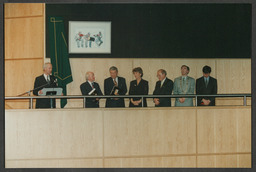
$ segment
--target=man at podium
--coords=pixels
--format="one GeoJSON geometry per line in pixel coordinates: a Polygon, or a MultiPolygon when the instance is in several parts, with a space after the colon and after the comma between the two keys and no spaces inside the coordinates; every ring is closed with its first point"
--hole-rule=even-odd
{"type": "MultiPolygon", "coordinates": [[[[57,87],[57,84],[56,79],[54,76],[50,75],[52,72],[52,64],[48,62],[46,63],[45,63],[43,67],[43,71],[44,73],[36,78],[34,83],[34,87],[33,94],[38,96],[41,95],[45,94],[42,89],[45,88],[50,88],[57,87]]],[[[55,99],[36,99],[36,108],[51,108],[51,107],[55,108],[56,106],[56,104],[55,99]]]]}

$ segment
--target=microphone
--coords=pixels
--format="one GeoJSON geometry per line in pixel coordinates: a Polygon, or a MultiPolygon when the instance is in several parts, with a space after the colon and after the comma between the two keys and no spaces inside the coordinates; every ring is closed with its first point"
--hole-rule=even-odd
{"type": "Polygon", "coordinates": [[[57,77],[53,82],[53,83],[57,83],[57,77]]]}
{"type": "Polygon", "coordinates": [[[52,84],[56,84],[57,86],[57,78],[56,78],[48,84],[51,86],[52,84]]]}

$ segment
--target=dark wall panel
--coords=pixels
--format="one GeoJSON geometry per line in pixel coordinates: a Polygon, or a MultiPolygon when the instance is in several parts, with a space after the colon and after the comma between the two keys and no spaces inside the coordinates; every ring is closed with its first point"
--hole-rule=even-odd
{"type": "MultiPolygon", "coordinates": [[[[121,58],[251,58],[251,4],[57,4],[46,4],[46,11],[47,18],[50,16],[59,16],[64,17],[66,32],[68,34],[68,21],[112,21],[111,54],[70,54],[70,57],[98,57],[121,58]]],[[[49,57],[49,45],[47,36],[47,57],[49,57]]]]}

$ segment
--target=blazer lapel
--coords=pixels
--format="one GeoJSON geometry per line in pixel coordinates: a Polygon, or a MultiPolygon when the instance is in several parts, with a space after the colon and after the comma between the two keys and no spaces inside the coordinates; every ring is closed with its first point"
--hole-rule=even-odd
{"type": "Polygon", "coordinates": [[[167,82],[167,78],[166,78],[161,88],[161,81],[160,84],[160,89],[163,89],[165,86],[167,82]]]}
{"type": "Polygon", "coordinates": [[[44,75],[45,74],[41,75],[43,83],[46,84],[47,82],[44,76],[44,75]]]}
{"type": "Polygon", "coordinates": [[[206,83],[203,76],[202,79],[203,80],[201,80],[205,88],[208,88],[206,87],[206,83]]]}
{"type": "Polygon", "coordinates": [[[92,88],[89,82],[88,81],[86,83],[88,88],[89,88],[91,92],[92,88]]]}
{"type": "Polygon", "coordinates": [[[114,83],[113,78],[110,77],[109,82],[109,84],[108,84],[111,88],[111,90],[114,86],[114,83]]]}
{"type": "Polygon", "coordinates": [[[212,82],[212,78],[209,76],[208,88],[210,86],[212,82]]]}
{"type": "Polygon", "coordinates": [[[120,89],[121,86],[120,77],[118,77],[118,81],[117,85],[120,89]]]}

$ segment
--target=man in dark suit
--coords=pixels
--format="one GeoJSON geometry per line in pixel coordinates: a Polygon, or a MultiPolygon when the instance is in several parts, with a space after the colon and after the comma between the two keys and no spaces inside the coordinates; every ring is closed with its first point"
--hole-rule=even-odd
{"type": "MultiPolygon", "coordinates": [[[[170,95],[172,94],[173,86],[173,81],[169,79],[166,77],[167,73],[164,69],[159,69],[157,72],[157,76],[159,80],[159,81],[156,82],[155,91],[154,89],[153,95],[170,95]]],[[[153,99],[156,107],[171,107],[171,98],[155,98],[153,99]]]]}
{"type": "MultiPolygon", "coordinates": [[[[82,95],[103,95],[98,83],[95,82],[95,77],[93,72],[87,72],[86,75],[86,82],[85,82],[80,85],[80,89],[82,93],[82,95]]],[[[85,108],[99,108],[99,98],[86,98],[85,108]]]]}
{"type": "MultiPolygon", "coordinates": [[[[34,83],[34,87],[33,94],[37,96],[40,95],[44,94],[42,90],[44,88],[48,88],[57,87],[56,79],[54,76],[50,75],[52,72],[52,64],[50,63],[45,63],[43,67],[43,72],[45,73],[37,77],[36,78],[34,83]]],[[[55,99],[36,99],[36,108],[51,108],[51,104],[54,109],[56,106],[55,99]]]]}
{"type": "MultiPolygon", "coordinates": [[[[210,76],[211,71],[211,67],[207,66],[204,66],[202,72],[203,70],[203,76],[197,79],[196,82],[196,94],[199,95],[212,95],[217,94],[217,80],[214,78],[210,76]]],[[[215,106],[215,97],[198,97],[197,100],[197,105],[200,106],[215,106]]]]}
{"type": "MultiPolygon", "coordinates": [[[[118,76],[118,70],[115,66],[111,66],[109,70],[110,74],[111,77],[108,78],[104,80],[104,94],[107,95],[124,95],[127,93],[127,89],[126,82],[125,78],[118,76]]],[[[125,107],[124,98],[107,98],[106,103],[106,107],[125,107]]]]}

